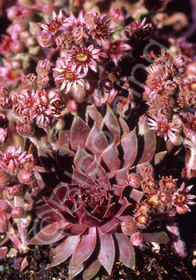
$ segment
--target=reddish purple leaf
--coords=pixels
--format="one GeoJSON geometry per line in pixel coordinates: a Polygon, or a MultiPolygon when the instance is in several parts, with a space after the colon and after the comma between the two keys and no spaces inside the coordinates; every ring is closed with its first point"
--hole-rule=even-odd
{"type": "Polygon", "coordinates": [[[120,233],[116,233],[114,234],[115,236],[118,244],[119,250],[119,260],[126,266],[132,269],[136,268],[135,267],[135,253],[132,245],[129,239],[125,234],[120,233]]]}
{"type": "Polygon", "coordinates": [[[63,148],[67,148],[68,150],[69,146],[70,134],[70,130],[60,130],[58,136],[58,141],[59,147],[63,148]]]}
{"type": "Polygon", "coordinates": [[[94,124],[94,125],[90,132],[86,141],[86,148],[89,150],[99,158],[104,149],[106,149],[108,145],[107,139],[103,132],[99,130],[96,124],[94,124]]]}
{"type": "Polygon", "coordinates": [[[139,202],[143,196],[143,192],[139,191],[135,189],[132,189],[131,192],[130,197],[137,202],[139,202]]]}
{"type": "Polygon", "coordinates": [[[114,171],[119,169],[120,167],[120,161],[118,157],[118,152],[116,147],[114,143],[113,143],[105,149],[102,153],[101,156],[103,160],[107,166],[110,171],[114,171]]]}
{"type": "Polygon", "coordinates": [[[73,121],[70,132],[70,140],[71,148],[76,151],[78,147],[79,146],[81,146],[83,148],[85,147],[85,143],[88,136],[90,130],[88,126],[86,124],[81,118],[76,116],[73,121]]]}
{"type": "Polygon", "coordinates": [[[96,124],[99,129],[101,129],[101,127],[102,117],[100,112],[98,112],[97,108],[94,106],[88,106],[86,110],[86,116],[85,114],[87,124],[89,122],[89,118],[91,118],[96,124]]]}
{"type": "Polygon", "coordinates": [[[170,239],[167,234],[166,232],[162,231],[160,232],[146,233],[142,233],[143,236],[145,241],[152,242],[156,242],[160,244],[164,244],[169,242],[170,240],[170,239]]]}
{"type": "Polygon", "coordinates": [[[52,255],[53,255],[51,264],[47,268],[56,266],[60,264],[69,258],[73,253],[80,240],[80,236],[78,235],[72,235],[74,236],[69,236],[59,245],[52,251],[52,255]]]}
{"type": "Polygon", "coordinates": [[[144,146],[143,153],[138,163],[139,164],[145,163],[146,162],[151,161],[152,158],[154,154],[156,146],[156,137],[154,131],[150,130],[144,134],[144,146]]]}
{"type": "Polygon", "coordinates": [[[124,135],[125,133],[125,135],[129,133],[130,132],[129,128],[124,119],[120,118],[119,119],[119,123],[120,121],[121,128],[123,132],[124,135]]]}
{"type": "Polygon", "coordinates": [[[124,163],[122,167],[123,168],[128,166],[129,168],[132,165],[136,157],[137,153],[137,143],[136,130],[134,129],[128,134],[122,137],[121,141],[121,145],[123,150],[124,156],[123,154],[124,159],[124,163]]]}
{"type": "Polygon", "coordinates": [[[95,158],[94,160],[86,171],[86,172],[91,178],[95,180],[95,179],[105,176],[106,172],[105,171],[98,161],[95,158]]]}
{"type": "Polygon", "coordinates": [[[109,233],[112,232],[119,226],[120,222],[118,219],[114,218],[113,219],[109,221],[101,226],[99,228],[100,231],[105,234],[105,233],[109,233]]]}
{"type": "Polygon", "coordinates": [[[57,224],[56,223],[47,226],[42,229],[41,230],[36,228],[36,224],[33,230],[35,233],[38,229],[40,231],[33,237],[29,243],[31,246],[32,244],[39,245],[46,245],[54,243],[60,240],[64,237],[64,234],[61,233],[58,228],[57,224]]]}
{"type": "Polygon", "coordinates": [[[112,234],[104,234],[100,231],[99,230],[100,242],[100,249],[99,253],[98,258],[103,267],[105,268],[109,275],[111,273],[113,267],[115,256],[115,247],[113,238],[112,234]]]}
{"type": "Polygon", "coordinates": [[[127,184],[126,181],[127,181],[127,177],[129,168],[127,167],[125,167],[125,168],[117,170],[115,173],[115,176],[117,184],[123,186],[127,184]]]}
{"type": "Polygon", "coordinates": [[[84,270],[83,275],[83,280],[89,280],[91,279],[97,274],[101,267],[101,265],[98,259],[97,258],[94,262],[89,265],[87,269],[84,270]]]}
{"type": "Polygon", "coordinates": [[[92,157],[83,149],[79,146],[74,159],[74,164],[76,168],[77,169],[82,170],[86,170],[94,160],[93,157],[92,157]]]}
{"type": "Polygon", "coordinates": [[[109,181],[108,175],[105,176],[100,178],[95,181],[99,184],[100,187],[104,189],[109,190],[111,189],[111,185],[109,181]]]}
{"type": "Polygon", "coordinates": [[[82,238],[80,242],[75,249],[75,250],[72,256],[69,267],[69,278],[71,279],[81,272],[83,269],[83,264],[92,254],[95,248],[96,244],[97,235],[96,234],[96,228],[94,227],[90,227],[88,233],[83,235],[82,234],[82,238]]]}
{"type": "Polygon", "coordinates": [[[111,107],[107,106],[107,110],[106,114],[103,119],[102,125],[102,129],[103,128],[105,124],[106,126],[111,133],[113,140],[114,143],[117,144],[119,143],[120,139],[120,129],[119,124],[114,114],[110,108],[111,107]]]}
{"type": "Polygon", "coordinates": [[[8,248],[6,247],[1,247],[0,250],[0,260],[4,259],[5,258],[8,251],[8,248]]]}

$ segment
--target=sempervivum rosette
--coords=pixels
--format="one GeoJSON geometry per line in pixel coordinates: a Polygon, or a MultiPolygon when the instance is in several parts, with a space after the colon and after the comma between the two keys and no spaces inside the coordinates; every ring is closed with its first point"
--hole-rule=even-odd
{"type": "MultiPolygon", "coordinates": [[[[61,130],[58,137],[58,149],[51,158],[51,165],[47,164],[46,174],[54,173],[55,168],[58,184],[50,196],[44,197],[44,203],[38,207],[38,220],[34,228],[34,236],[30,244],[50,244],[60,241],[56,248],[51,250],[51,267],[59,264],[71,257],[69,268],[69,277],[71,279],[83,271],[82,279],[91,279],[99,270],[102,265],[110,275],[114,262],[118,259],[128,267],[133,268],[135,264],[135,258],[132,244],[138,244],[143,241],[133,217],[133,212],[137,204],[143,196],[143,192],[136,189],[135,185],[130,183],[130,170],[136,162],[140,164],[151,160],[155,149],[155,137],[154,132],[142,126],[142,121],[140,121],[140,132],[143,138],[143,153],[138,156],[138,139],[136,133],[136,129],[130,130],[125,121],[121,118],[117,119],[108,106],[104,118],[94,106],[88,106],[86,112],[85,121],[78,116],[74,117],[70,130],[61,130]],[[66,158],[73,158],[72,172],[65,170],[63,176],[57,171],[66,166],[66,158]],[[66,178],[71,177],[71,181],[66,184],[66,178]],[[38,224],[42,226],[38,233],[38,224]],[[132,237],[137,233],[136,240],[132,237]]],[[[46,151],[38,151],[42,162],[48,155],[46,151]]]]}

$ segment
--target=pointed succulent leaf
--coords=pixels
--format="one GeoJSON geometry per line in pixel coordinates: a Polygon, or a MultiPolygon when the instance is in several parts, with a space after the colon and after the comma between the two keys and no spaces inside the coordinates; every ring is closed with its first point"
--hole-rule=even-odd
{"type": "MultiPolygon", "coordinates": [[[[90,227],[93,226],[98,226],[100,225],[102,221],[96,217],[92,215],[88,212],[85,210],[83,210],[83,214],[81,218],[80,222],[85,225],[90,227]]],[[[75,211],[76,213],[77,215],[77,210],[75,211]]]]}
{"type": "Polygon", "coordinates": [[[143,236],[145,241],[152,242],[156,242],[160,244],[164,244],[169,242],[170,240],[170,239],[166,232],[162,231],[160,232],[146,233],[142,233],[143,236]]]}
{"type": "Polygon", "coordinates": [[[128,134],[130,131],[130,130],[124,119],[120,117],[119,120],[123,134],[124,135],[128,134]]]}
{"type": "Polygon", "coordinates": [[[143,153],[138,163],[139,164],[147,162],[152,160],[155,151],[156,145],[156,136],[154,131],[152,130],[148,130],[144,135],[144,146],[143,153]]]}
{"type": "Polygon", "coordinates": [[[58,143],[59,147],[68,149],[69,147],[70,134],[70,130],[60,130],[58,136],[58,143]]]}
{"type": "Polygon", "coordinates": [[[117,184],[123,186],[121,185],[126,185],[127,183],[127,177],[129,168],[127,167],[120,169],[115,172],[115,176],[117,184]]]}
{"type": "Polygon", "coordinates": [[[128,134],[122,137],[121,142],[121,144],[123,151],[124,162],[122,168],[127,167],[127,166],[130,167],[133,163],[136,157],[137,153],[137,143],[136,130],[134,129],[128,134]]]}
{"type": "Polygon", "coordinates": [[[130,198],[132,198],[134,201],[139,202],[143,196],[143,192],[141,191],[139,191],[133,188],[131,191],[130,198]]]}
{"type": "Polygon", "coordinates": [[[118,144],[120,140],[120,129],[119,124],[114,114],[109,106],[108,105],[106,115],[104,117],[102,123],[102,130],[105,124],[106,126],[110,132],[112,136],[114,144],[118,144]]]}
{"type": "Polygon", "coordinates": [[[71,148],[75,151],[76,151],[79,145],[83,148],[85,147],[85,143],[88,136],[90,130],[88,126],[86,124],[80,117],[76,116],[75,117],[72,124],[70,132],[70,140],[71,148]]]}
{"type": "Polygon", "coordinates": [[[154,165],[157,165],[161,163],[164,159],[167,153],[167,151],[162,151],[157,153],[156,152],[154,159],[154,165]]]}
{"type": "Polygon", "coordinates": [[[74,184],[78,185],[76,184],[84,185],[84,183],[86,188],[90,188],[94,185],[95,185],[94,181],[87,175],[84,174],[80,172],[74,168],[73,169],[72,182],[73,186],[74,184]]]}
{"type": "Polygon", "coordinates": [[[129,239],[125,234],[119,233],[115,233],[115,238],[116,238],[119,249],[119,261],[120,261],[126,266],[132,269],[136,268],[135,267],[135,253],[132,245],[129,239]]]}
{"type": "Polygon", "coordinates": [[[96,244],[97,235],[96,234],[96,228],[94,227],[90,227],[88,233],[83,235],[82,234],[82,238],[80,242],[76,247],[72,256],[69,267],[69,278],[71,279],[77,275],[82,271],[84,266],[83,265],[84,261],[85,261],[90,258],[95,248],[96,244]]]}
{"type": "Polygon", "coordinates": [[[98,178],[103,177],[107,174],[106,173],[104,169],[101,165],[96,159],[96,157],[93,162],[91,164],[87,169],[86,172],[88,175],[89,176],[93,179],[94,179],[94,180],[98,178]]]}
{"type": "Polygon", "coordinates": [[[83,149],[79,146],[76,153],[74,160],[74,167],[75,165],[76,169],[81,170],[86,170],[94,160],[93,157],[92,157],[83,149]]]}
{"type": "Polygon", "coordinates": [[[83,275],[83,280],[89,280],[91,279],[97,274],[101,267],[101,265],[98,259],[95,260],[95,261],[90,264],[88,268],[84,270],[83,275]]]}
{"type": "Polygon", "coordinates": [[[88,106],[86,110],[86,116],[85,114],[86,122],[89,123],[90,119],[91,118],[96,124],[99,129],[101,129],[102,117],[100,112],[98,112],[97,108],[94,106],[88,106]]]}
{"type": "Polygon", "coordinates": [[[94,154],[95,154],[98,159],[105,148],[106,149],[108,145],[106,136],[105,136],[103,132],[99,130],[96,124],[95,123],[91,130],[86,141],[86,148],[94,154]]]}
{"type": "Polygon", "coordinates": [[[52,223],[64,221],[63,215],[58,211],[56,211],[52,209],[47,205],[43,205],[39,207],[38,206],[36,213],[38,217],[44,221],[45,221],[51,224],[52,223]]]}
{"type": "Polygon", "coordinates": [[[72,235],[74,236],[69,236],[59,245],[52,251],[52,256],[53,254],[52,260],[49,266],[47,268],[56,266],[60,264],[69,258],[73,253],[80,240],[80,236],[78,235],[72,235]]]}
{"type": "Polygon", "coordinates": [[[116,147],[114,143],[113,143],[107,147],[102,153],[101,156],[104,162],[107,166],[110,171],[114,171],[119,169],[120,167],[120,161],[118,157],[118,152],[116,147]]]}
{"type": "Polygon", "coordinates": [[[99,230],[100,244],[100,250],[98,256],[98,258],[103,267],[105,268],[109,275],[110,275],[113,267],[115,256],[115,247],[113,238],[112,234],[104,234],[100,231],[99,230]]]}
{"type": "Polygon", "coordinates": [[[108,175],[105,176],[100,178],[95,181],[99,184],[100,187],[106,190],[110,190],[111,189],[111,185],[109,180],[108,175]]]}
{"type": "MultiPolygon", "coordinates": [[[[65,235],[60,232],[56,223],[52,224],[51,224],[45,227],[36,234],[31,240],[29,244],[32,245],[48,245],[56,242],[60,240],[64,237],[64,236],[65,235]]],[[[34,233],[36,230],[36,228],[34,228],[34,233]]]]}
{"type": "Polygon", "coordinates": [[[112,232],[114,232],[112,231],[118,227],[120,223],[118,219],[114,218],[113,219],[104,224],[100,226],[99,225],[99,230],[104,234],[112,232]]]}

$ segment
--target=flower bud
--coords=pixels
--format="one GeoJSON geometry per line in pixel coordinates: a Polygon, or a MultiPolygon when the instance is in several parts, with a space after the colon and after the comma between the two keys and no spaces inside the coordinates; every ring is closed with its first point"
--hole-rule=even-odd
{"type": "Polygon", "coordinates": [[[16,207],[12,209],[11,214],[12,218],[15,219],[21,218],[25,216],[24,215],[25,213],[23,208],[21,207],[16,207]]]}
{"type": "Polygon", "coordinates": [[[17,195],[21,193],[21,185],[20,184],[16,184],[12,186],[7,188],[9,194],[13,196],[17,195]]]}
{"type": "Polygon", "coordinates": [[[122,232],[127,235],[131,235],[135,233],[138,230],[135,222],[133,217],[129,216],[131,217],[125,217],[125,219],[123,219],[123,221],[121,225],[122,232]]]}
{"type": "Polygon", "coordinates": [[[32,171],[25,169],[21,169],[18,174],[18,178],[19,182],[25,184],[29,185],[33,180],[34,182],[34,175],[32,171]]]}
{"type": "Polygon", "coordinates": [[[132,235],[130,240],[131,242],[134,246],[138,246],[142,245],[143,241],[144,241],[144,237],[143,236],[140,232],[137,232],[132,235]]]}
{"type": "Polygon", "coordinates": [[[131,186],[135,188],[139,188],[141,186],[142,176],[136,173],[132,173],[128,175],[127,183],[131,186]]]}

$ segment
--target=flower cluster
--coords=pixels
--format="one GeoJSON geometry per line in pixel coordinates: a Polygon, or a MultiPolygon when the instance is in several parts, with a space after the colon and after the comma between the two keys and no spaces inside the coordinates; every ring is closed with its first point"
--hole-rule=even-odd
{"type": "MultiPolygon", "coordinates": [[[[195,202],[194,188],[188,180],[196,176],[196,92],[195,50],[193,43],[187,43],[186,38],[177,41],[172,34],[177,30],[176,21],[177,15],[167,15],[164,10],[169,1],[122,1],[112,1],[14,0],[5,11],[8,22],[0,43],[0,197],[0,230],[1,236],[0,259],[6,257],[9,246],[5,247],[5,243],[10,240],[22,258],[34,246],[49,245],[49,268],[68,261],[68,279],[79,278],[86,280],[93,279],[99,271],[105,270],[110,275],[117,260],[129,268],[134,269],[137,249],[150,248],[154,242],[162,244],[171,242],[177,254],[186,257],[186,250],[174,218],[176,214],[189,214],[195,202]],[[163,36],[168,18],[172,32],[163,36]],[[180,158],[185,153],[185,162],[180,158]]],[[[28,263],[27,257],[21,265],[21,271],[28,263]]]]}

